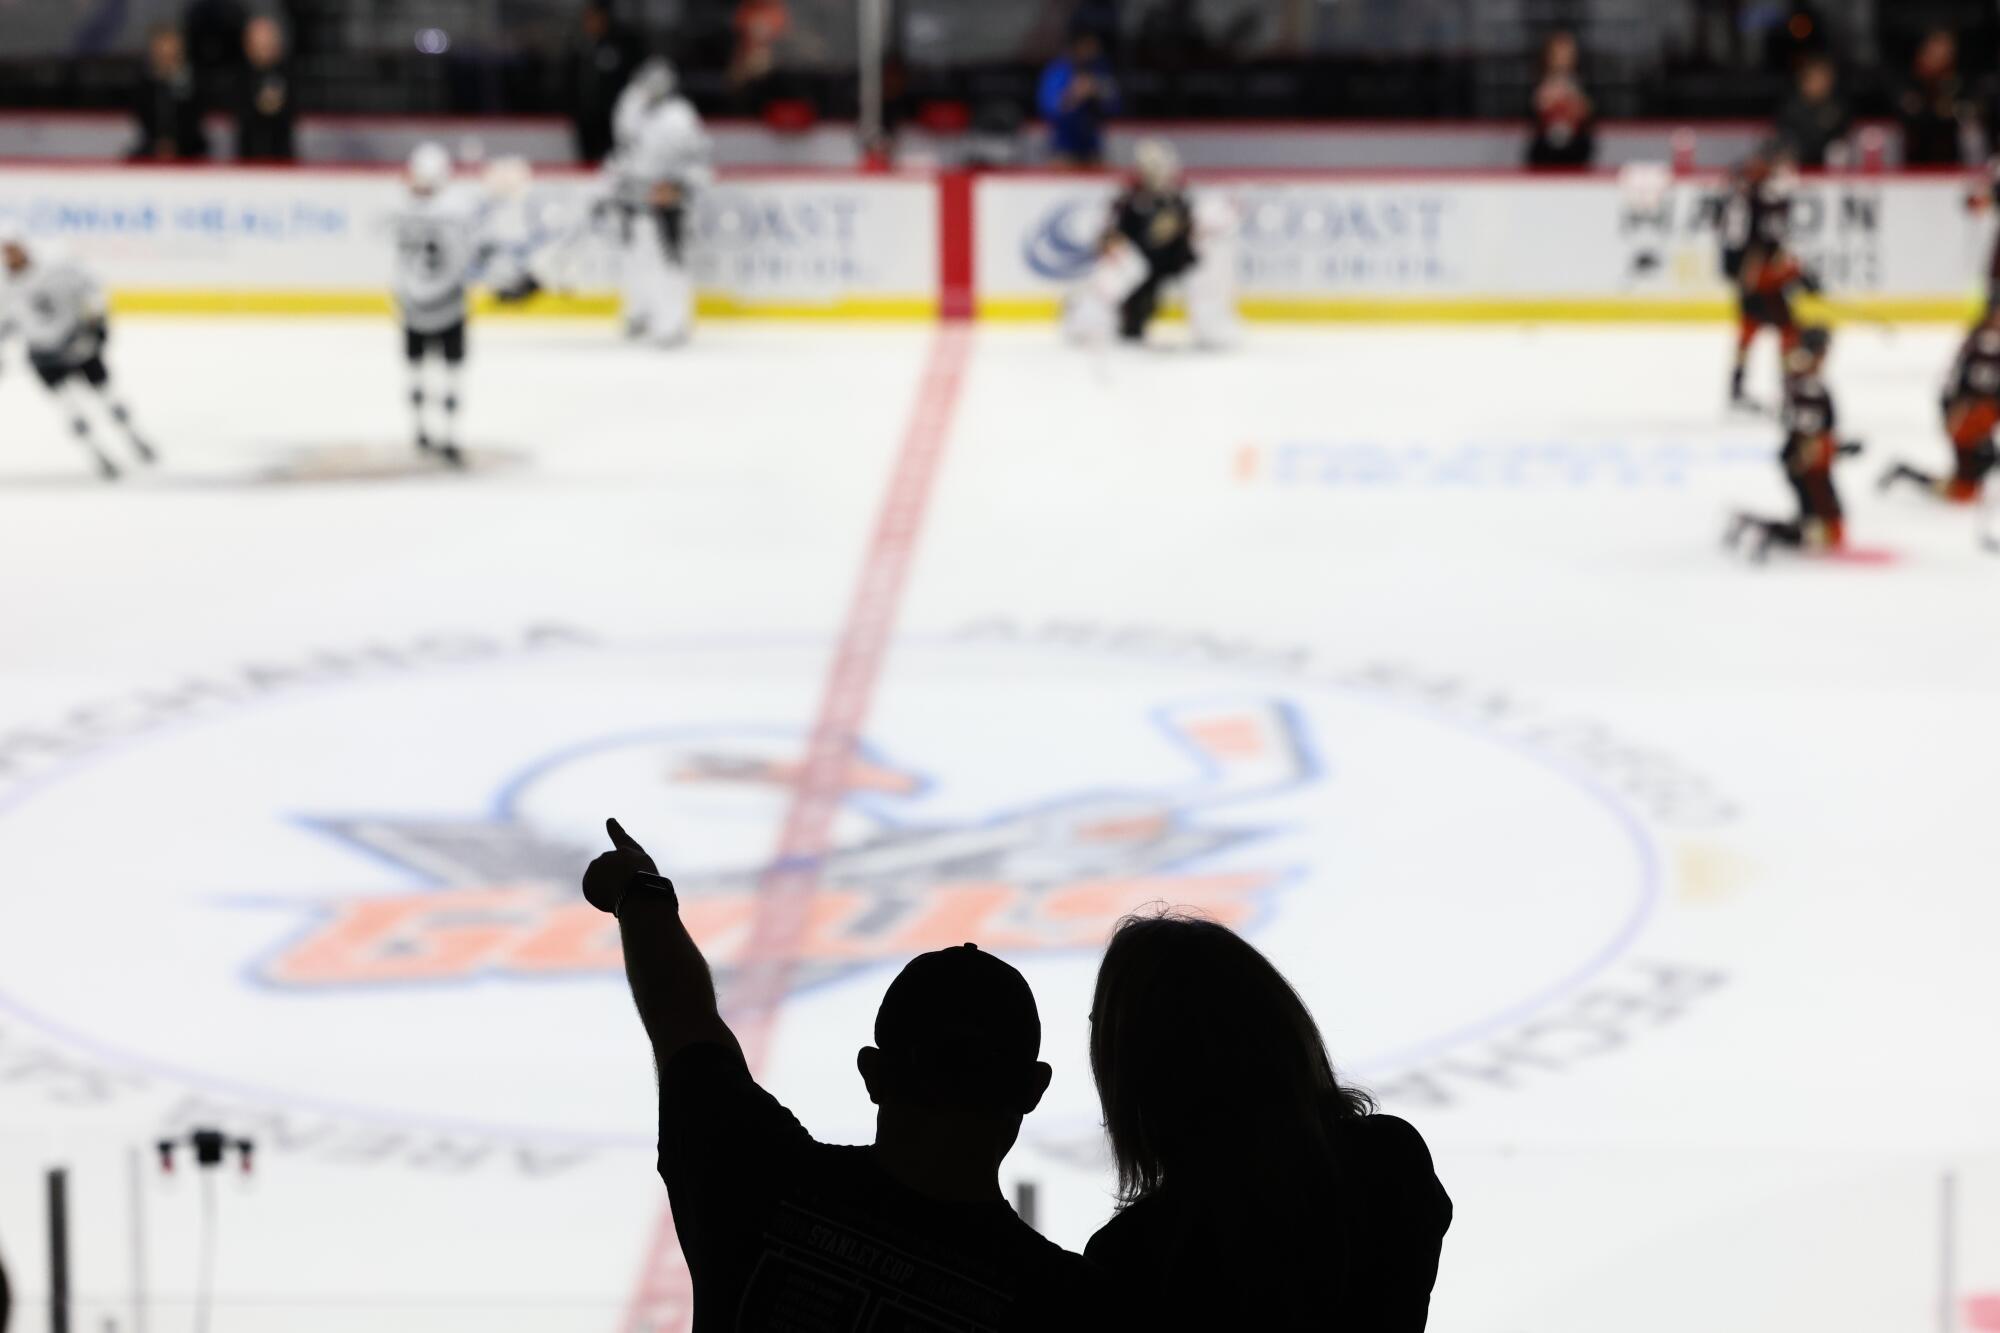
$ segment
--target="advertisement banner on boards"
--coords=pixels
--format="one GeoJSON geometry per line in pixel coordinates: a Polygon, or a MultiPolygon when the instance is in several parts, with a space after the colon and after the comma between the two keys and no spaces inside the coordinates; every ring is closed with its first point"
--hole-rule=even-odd
{"type": "MultiPolygon", "coordinates": [[[[1726,188],[1720,179],[1669,181],[1657,195],[1638,194],[1609,175],[1549,181],[1414,177],[1198,179],[1191,189],[1225,194],[1237,216],[1237,278],[1244,304],[1254,313],[1339,313],[1342,306],[1488,302],[1503,310],[1535,301],[1714,306],[1729,296],[1719,263],[1726,188]]],[[[1984,270],[1987,226],[1965,210],[1963,185],[1953,179],[1819,177],[1799,183],[1794,195],[1792,237],[1799,254],[1835,295],[1953,303],[1963,300],[1984,270]]],[[[1116,185],[1105,178],[993,177],[980,181],[975,200],[979,307],[993,315],[1043,313],[1093,263],[1116,185]]]]}
{"type": "MultiPolygon", "coordinates": [[[[392,258],[391,219],[406,197],[400,178],[390,173],[351,171],[25,169],[0,172],[0,220],[16,223],[36,242],[55,242],[86,260],[114,292],[297,295],[308,308],[314,295],[370,296],[387,290],[392,258]]],[[[835,176],[724,180],[696,197],[690,228],[689,261],[704,297],[733,306],[935,306],[937,291],[936,187],[924,179],[835,176]]],[[[494,200],[488,229],[497,244],[532,247],[545,258],[556,282],[581,294],[608,292],[613,285],[618,215],[594,207],[606,193],[595,177],[562,174],[534,180],[520,196],[494,200]]]]}

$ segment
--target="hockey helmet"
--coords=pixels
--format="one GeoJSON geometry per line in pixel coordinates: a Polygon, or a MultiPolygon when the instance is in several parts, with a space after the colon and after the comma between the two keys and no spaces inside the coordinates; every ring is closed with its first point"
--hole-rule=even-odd
{"type": "Polygon", "coordinates": [[[639,89],[647,102],[656,103],[664,100],[673,95],[678,85],[677,73],[671,62],[660,56],[652,56],[642,62],[632,76],[632,84],[639,89]]]}
{"type": "Polygon", "coordinates": [[[452,171],[452,161],[449,151],[441,144],[434,141],[427,141],[417,145],[408,158],[407,177],[412,188],[422,192],[433,191],[443,186],[450,178],[452,171]]]}
{"type": "Polygon", "coordinates": [[[1149,189],[1161,191],[1171,188],[1180,175],[1180,162],[1176,151],[1168,141],[1148,138],[1139,142],[1134,149],[1134,167],[1140,182],[1149,189]]]}
{"type": "Polygon", "coordinates": [[[1823,358],[1830,348],[1832,334],[1830,328],[1824,325],[1807,325],[1800,329],[1798,340],[1798,349],[1816,359],[1823,358]]]}

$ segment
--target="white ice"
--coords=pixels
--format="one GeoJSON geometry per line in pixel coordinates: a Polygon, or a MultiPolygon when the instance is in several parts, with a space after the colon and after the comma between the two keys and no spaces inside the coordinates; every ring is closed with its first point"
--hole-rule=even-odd
{"type": "MultiPolygon", "coordinates": [[[[980,329],[864,736],[878,780],[835,827],[837,848],[894,831],[917,869],[862,865],[826,910],[901,907],[904,918],[835,921],[821,961],[923,910],[925,855],[998,837],[994,929],[1069,947],[1004,947],[1036,984],[1058,1080],[1004,1173],[1038,1185],[1043,1228],[1077,1247],[1111,1210],[1083,1050],[1092,953],[1058,926],[1007,915],[1082,878],[1084,935],[1129,898],[1240,893],[1253,936],[1300,984],[1347,1070],[1425,1132],[1457,1207],[1430,1325],[1443,1333],[1806,1329],[1842,1333],[1972,1327],[2000,1290],[2000,897],[1991,844],[2000,559],[1979,549],[1975,513],[1873,488],[1891,458],[1944,466],[1935,401],[1953,330],[1845,331],[1827,370],[1844,429],[1869,450],[1840,471],[1858,561],[1732,559],[1719,540],[1733,507],[1784,513],[1773,423],[1723,412],[1728,332],[1717,327],[1253,329],[1241,350],[1074,353],[1045,328],[980,329]],[[1175,735],[1176,718],[1278,716],[1311,751],[1309,771],[1250,769],[1239,799],[1175,735]],[[1157,810],[1253,837],[1162,865],[1095,829],[1157,810]]],[[[462,429],[477,465],[463,477],[412,464],[396,336],[373,322],[125,319],[111,364],[165,464],[111,487],[94,480],[16,352],[0,370],[0,1244],[39,1328],[42,1168],[71,1167],[84,1327],[132,1326],[127,1151],[192,1118],[227,1121],[264,1144],[254,1184],[221,1191],[216,1330],[615,1329],[664,1198],[652,1171],[650,1062],[616,975],[452,974],[423,983],[291,985],[279,965],[322,911],[435,887],[493,888],[408,828],[504,823],[586,845],[598,815],[616,812],[678,874],[753,871],[774,845],[783,802],[771,784],[688,780],[716,760],[787,763],[811,719],[936,333],[919,327],[713,325],[674,354],[620,345],[608,325],[488,321],[475,326],[462,429]],[[150,726],[164,695],[327,653],[349,668],[150,726]],[[397,667],[441,635],[532,647],[397,667]],[[325,824],[379,823],[372,855],[325,824]]],[[[863,958],[789,1002],[767,1081],[824,1138],[865,1140],[870,1110],[851,1066],[894,960],[863,958]]],[[[151,1329],[187,1322],[199,1234],[195,1182],[142,1174],[151,1329]]],[[[1753,387],[1775,392],[1767,347],[1753,387]]]]}

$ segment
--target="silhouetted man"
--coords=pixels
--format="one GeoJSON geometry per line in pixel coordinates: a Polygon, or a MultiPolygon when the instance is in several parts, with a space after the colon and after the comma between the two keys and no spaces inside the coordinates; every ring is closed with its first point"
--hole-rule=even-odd
{"type": "Polygon", "coordinates": [[[243,44],[247,65],[236,111],[236,157],[242,161],[287,162],[295,159],[294,130],[295,112],[292,99],[290,75],[284,63],[284,36],[276,20],[268,16],[257,16],[244,25],[243,44]]]}
{"type": "Polygon", "coordinates": [[[135,109],[139,137],[130,155],[136,159],[177,160],[207,158],[209,149],[201,121],[201,108],[193,74],[189,67],[182,36],[170,27],[159,27],[148,36],[147,73],[140,86],[135,109]]]}
{"type": "Polygon", "coordinates": [[[1077,1330],[1106,1328],[1094,1268],[1039,1236],[1010,1210],[998,1185],[998,1168],[1051,1079],[1050,1065],[1039,1061],[1040,1024],[1032,992],[1017,970],[970,944],[921,955],[904,968],[881,1000],[873,1045],[860,1048],[856,1066],[878,1112],[875,1142],[858,1148],[820,1144],[751,1076],[735,1037],[720,1015],[710,970],[680,917],[674,886],[614,820],[606,823],[615,848],[594,860],[583,877],[584,897],[618,918],[628,982],[653,1048],[660,1081],[659,1165],[694,1285],[696,1333],[782,1329],[803,1333],[852,1329],[1077,1330]]]}

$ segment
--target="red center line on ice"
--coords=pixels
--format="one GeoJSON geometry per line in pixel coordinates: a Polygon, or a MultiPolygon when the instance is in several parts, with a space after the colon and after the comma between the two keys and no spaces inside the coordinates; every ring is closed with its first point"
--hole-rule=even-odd
{"type": "MultiPolygon", "coordinates": [[[[933,341],[834,652],[772,861],[759,880],[751,933],[723,1004],[753,1073],[761,1067],[790,981],[847,781],[876,691],[921,535],[969,358],[971,335],[966,325],[943,326],[933,341]]],[[[691,1281],[668,1208],[662,1210],[638,1284],[622,1318],[622,1333],[686,1333],[692,1322],[691,1281]]]]}

